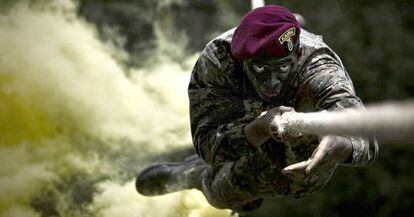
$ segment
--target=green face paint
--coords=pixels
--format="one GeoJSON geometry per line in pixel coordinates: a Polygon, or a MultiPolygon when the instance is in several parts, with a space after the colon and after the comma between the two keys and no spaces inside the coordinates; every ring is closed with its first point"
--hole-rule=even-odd
{"type": "Polygon", "coordinates": [[[263,57],[250,59],[243,62],[243,67],[246,74],[251,84],[254,88],[259,96],[264,100],[269,102],[274,100],[278,98],[283,87],[286,87],[287,79],[290,73],[296,70],[297,63],[296,52],[292,52],[292,54],[286,57],[282,58],[263,57]]]}

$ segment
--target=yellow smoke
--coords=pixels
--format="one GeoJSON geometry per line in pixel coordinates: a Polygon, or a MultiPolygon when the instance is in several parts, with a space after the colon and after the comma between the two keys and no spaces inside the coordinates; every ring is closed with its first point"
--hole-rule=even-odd
{"type": "Polygon", "coordinates": [[[186,90],[190,70],[172,62],[164,61],[151,66],[126,72],[113,57],[114,51],[99,40],[93,26],[76,17],[76,6],[70,1],[41,1],[37,4],[24,1],[1,11],[0,18],[0,165],[0,216],[15,217],[54,216],[188,216],[228,216],[229,210],[217,210],[208,205],[199,191],[188,191],[150,198],[136,194],[133,184],[135,173],[147,164],[152,156],[191,144],[188,116],[186,90]]]}

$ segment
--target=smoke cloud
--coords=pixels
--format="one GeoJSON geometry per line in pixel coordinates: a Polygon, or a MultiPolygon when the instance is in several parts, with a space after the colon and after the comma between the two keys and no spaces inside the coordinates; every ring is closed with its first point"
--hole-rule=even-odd
{"type": "MultiPolygon", "coordinates": [[[[25,1],[9,4],[4,1],[0,15],[0,162],[0,216],[17,217],[60,216],[192,216],[228,216],[229,210],[217,210],[208,205],[200,192],[194,190],[149,198],[138,195],[134,188],[134,178],[137,172],[150,163],[154,157],[181,148],[190,147],[191,141],[188,119],[188,105],[186,90],[190,68],[164,59],[144,68],[126,70],[113,58],[114,50],[100,41],[94,27],[76,16],[76,4],[70,1],[25,1]]],[[[189,58],[188,63],[194,63],[194,58],[189,58]]]]}

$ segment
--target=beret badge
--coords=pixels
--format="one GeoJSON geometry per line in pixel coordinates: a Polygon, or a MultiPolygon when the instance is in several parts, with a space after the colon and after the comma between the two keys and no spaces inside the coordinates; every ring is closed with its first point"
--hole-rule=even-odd
{"type": "Polygon", "coordinates": [[[295,26],[285,31],[278,39],[279,42],[282,46],[286,41],[289,52],[293,50],[293,44],[292,37],[295,36],[296,32],[295,26]]]}

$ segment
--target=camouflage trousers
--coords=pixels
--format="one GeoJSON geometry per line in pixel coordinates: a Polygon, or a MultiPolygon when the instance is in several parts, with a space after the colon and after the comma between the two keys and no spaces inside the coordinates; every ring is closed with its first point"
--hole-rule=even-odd
{"type": "Polygon", "coordinates": [[[247,212],[259,208],[265,198],[278,198],[289,195],[296,197],[301,197],[310,193],[323,186],[329,180],[337,165],[332,165],[322,171],[318,172],[311,176],[306,176],[288,177],[280,172],[286,166],[285,157],[285,153],[283,145],[274,145],[260,148],[251,156],[244,156],[237,160],[232,162],[228,162],[215,166],[207,167],[202,180],[202,190],[209,203],[215,207],[229,209],[239,212],[247,212]]]}

